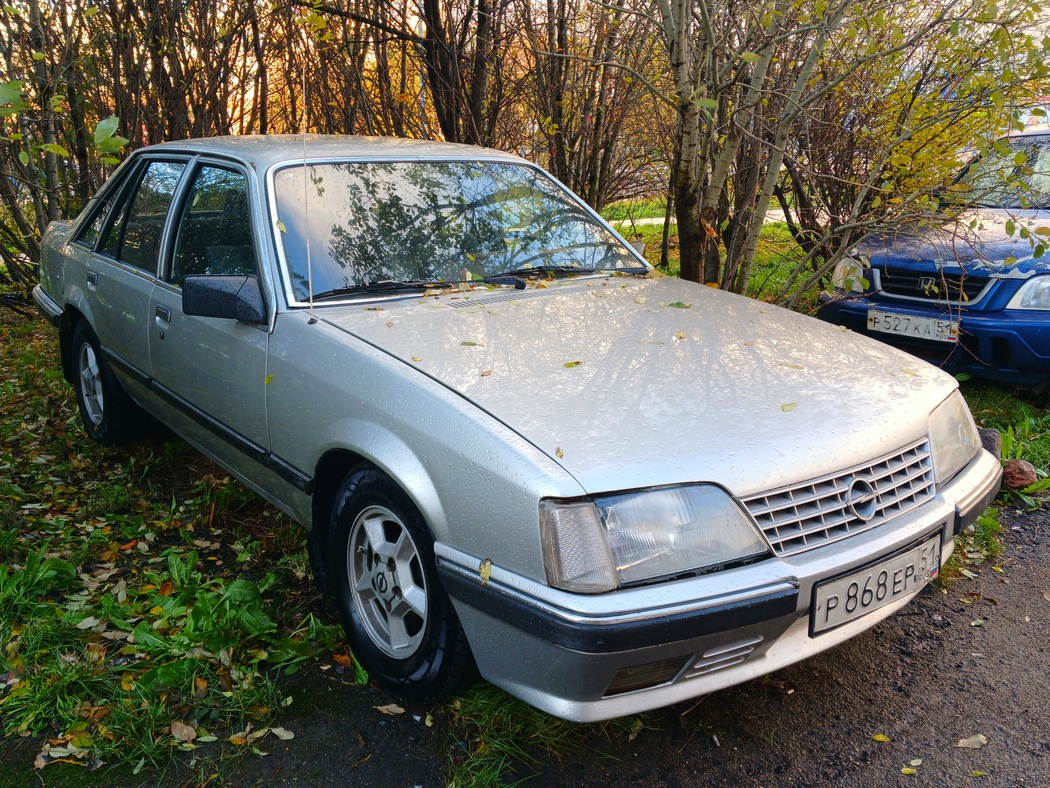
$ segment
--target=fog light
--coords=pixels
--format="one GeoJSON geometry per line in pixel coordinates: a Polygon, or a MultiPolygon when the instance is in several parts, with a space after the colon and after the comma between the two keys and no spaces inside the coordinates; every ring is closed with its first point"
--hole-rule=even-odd
{"type": "Polygon", "coordinates": [[[619,669],[603,694],[606,697],[649,688],[668,683],[674,679],[689,659],[676,658],[657,662],[619,669]]]}

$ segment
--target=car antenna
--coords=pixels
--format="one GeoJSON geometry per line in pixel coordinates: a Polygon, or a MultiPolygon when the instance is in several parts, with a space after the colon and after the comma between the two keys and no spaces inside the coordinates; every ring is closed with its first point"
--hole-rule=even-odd
{"type": "Polygon", "coordinates": [[[304,217],[305,233],[309,314],[308,324],[312,325],[317,323],[317,319],[314,313],[314,307],[312,277],[312,263],[310,237],[309,208],[309,200],[307,152],[307,133],[306,129],[308,108],[307,93],[306,70],[304,69],[301,75],[302,79],[303,113],[301,120],[301,134],[303,145],[303,172],[304,194],[304,217]]]}

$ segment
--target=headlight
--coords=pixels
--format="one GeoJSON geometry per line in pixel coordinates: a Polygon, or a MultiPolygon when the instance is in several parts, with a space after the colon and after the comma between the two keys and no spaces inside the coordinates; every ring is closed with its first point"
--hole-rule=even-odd
{"type": "Polygon", "coordinates": [[[1028,280],[1013,297],[1007,306],[1008,309],[1027,309],[1050,310],[1050,276],[1035,276],[1028,280]]]}
{"type": "Polygon", "coordinates": [[[696,485],[613,495],[582,502],[541,501],[540,520],[546,572],[551,585],[568,591],[597,593],[622,586],[746,561],[768,554],[769,548],[761,533],[731,496],[714,485],[696,485]]]}
{"type": "Polygon", "coordinates": [[[930,416],[930,440],[935,479],[938,485],[946,482],[967,464],[981,448],[981,443],[974,421],[960,392],[955,391],[951,396],[938,406],[930,416]]]}
{"type": "Polygon", "coordinates": [[[870,286],[870,272],[869,267],[864,261],[847,257],[839,261],[833,269],[831,283],[834,288],[849,293],[864,293],[870,286]]]}

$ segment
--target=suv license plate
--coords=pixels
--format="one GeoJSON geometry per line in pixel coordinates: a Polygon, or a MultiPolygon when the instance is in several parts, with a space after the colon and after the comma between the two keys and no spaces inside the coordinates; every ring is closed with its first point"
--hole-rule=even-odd
{"type": "Polygon", "coordinates": [[[941,319],[888,312],[869,308],[867,316],[867,326],[869,331],[885,333],[940,342],[957,343],[959,334],[959,321],[941,319]]]}
{"type": "Polygon", "coordinates": [[[938,575],[940,566],[941,538],[939,532],[914,547],[856,572],[817,584],[815,588],[810,631],[815,635],[850,622],[917,591],[938,575]]]}

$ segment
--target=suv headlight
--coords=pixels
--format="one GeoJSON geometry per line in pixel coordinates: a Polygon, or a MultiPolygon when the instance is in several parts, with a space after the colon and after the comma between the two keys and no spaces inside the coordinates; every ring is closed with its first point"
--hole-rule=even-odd
{"type": "Polygon", "coordinates": [[[1033,277],[1026,282],[1022,286],[1007,305],[1007,309],[1025,309],[1050,310],[1050,276],[1045,275],[1033,277]]]}
{"type": "Polygon", "coordinates": [[[633,584],[750,561],[770,553],[767,542],[742,508],[729,494],[717,486],[704,484],[602,496],[590,501],[542,500],[540,506],[541,535],[548,582],[555,587],[574,592],[598,593],[633,584]]]}
{"type": "Polygon", "coordinates": [[[831,284],[833,288],[850,293],[862,293],[870,288],[870,267],[864,260],[846,257],[839,261],[835,266],[832,272],[831,284]]]}
{"type": "Polygon", "coordinates": [[[935,479],[938,486],[945,483],[968,463],[982,447],[975,423],[965,401],[957,389],[952,395],[938,406],[931,415],[929,421],[929,432],[935,479]]]}

